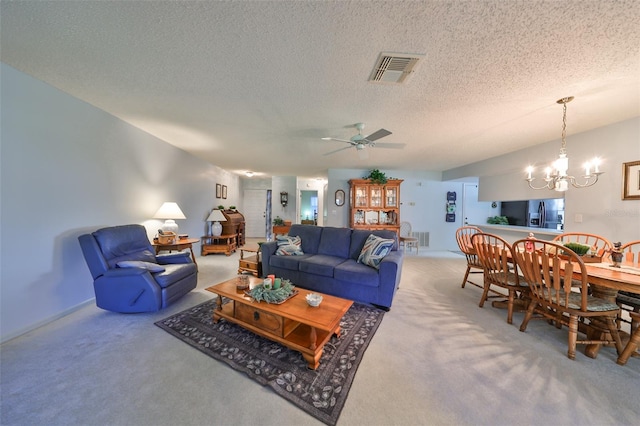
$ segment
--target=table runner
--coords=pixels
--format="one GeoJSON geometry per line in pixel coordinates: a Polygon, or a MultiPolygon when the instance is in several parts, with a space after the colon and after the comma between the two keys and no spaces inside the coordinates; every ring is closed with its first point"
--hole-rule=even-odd
{"type": "Polygon", "coordinates": [[[619,268],[613,268],[609,262],[604,263],[591,263],[585,264],[588,266],[605,269],[614,270],[619,270],[619,271],[636,275],[640,275],[640,268],[632,266],[622,264],[619,268]]]}

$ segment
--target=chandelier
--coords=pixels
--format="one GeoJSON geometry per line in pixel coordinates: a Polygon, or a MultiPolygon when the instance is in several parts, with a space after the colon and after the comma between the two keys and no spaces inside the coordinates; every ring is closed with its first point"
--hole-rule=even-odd
{"type": "Polygon", "coordinates": [[[526,169],[527,173],[527,181],[530,188],[537,190],[548,189],[558,191],[567,191],[570,183],[574,188],[582,188],[594,185],[598,180],[599,175],[603,173],[599,169],[600,159],[596,157],[592,160],[584,164],[585,173],[580,182],[573,176],[567,174],[568,168],[568,159],[566,151],[566,117],[567,103],[573,100],[573,96],[558,99],[557,103],[563,105],[563,120],[560,155],[554,162],[551,167],[545,169],[544,185],[537,187],[531,183],[536,179],[531,176],[534,169],[531,165],[526,169]]]}

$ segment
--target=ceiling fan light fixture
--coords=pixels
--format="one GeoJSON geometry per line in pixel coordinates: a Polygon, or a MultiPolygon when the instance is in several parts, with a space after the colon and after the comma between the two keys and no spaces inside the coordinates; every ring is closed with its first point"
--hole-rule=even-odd
{"type": "MultiPolygon", "coordinates": [[[[375,147],[378,140],[392,134],[392,132],[382,128],[366,136],[361,133],[365,126],[363,123],[357,123],[352,126],[358,130],[358,134],[352,136],[349,140],[330,137],[324,137],[320,139],[324,140],[335,141],[349,144],[350,146],[327,153],[326,155],[332,154],[343,150],[349,148],[355,147],[357,151],[361,151],[364,152],[366,147],[375,147]]],[[[378,146],[389,148],[402,148],[406,144],[387,144],[383,143],[378,146]]]]}

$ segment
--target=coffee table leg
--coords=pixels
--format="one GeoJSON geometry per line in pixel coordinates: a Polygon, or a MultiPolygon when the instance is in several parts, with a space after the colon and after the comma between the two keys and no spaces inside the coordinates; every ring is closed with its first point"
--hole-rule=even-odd
{"type": "Polygon", "coordinates": [[[314,350],[316,350],[317,344],[317,333],[315,327],[310,327],[310,342],[309,349],[314,350]]]}
{"type": "Polygon", "coordinates": [[[222,311],[222,296],[218,295],[217,296],[216,303],[216,307],[213,312],[213,322],[216,323],[219,321],[220,317],[220,316],[215,313],[218,311],[222,311]]]}
{"type": "Polygon", "coordinates": [[[320,349],[318,352],[313,355],[308,354],[304,353],[302,354],[304,359],[307,361],[308,365],[309,368],[315,370],[319,367],[319,361],[322,355],[324,349],[320,349]]]}

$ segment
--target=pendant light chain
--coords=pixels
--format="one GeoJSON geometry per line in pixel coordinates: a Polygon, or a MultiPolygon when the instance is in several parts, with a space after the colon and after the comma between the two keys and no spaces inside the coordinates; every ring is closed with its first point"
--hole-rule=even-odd
{"type": "Polygon", "coordinates": [[[566,119],[567,103],[572,99],[568,98],[564,98],[562,99],[563,107],[563,122],[561,140],[561,146],[560,153],[566,155],[566,119]]]}

